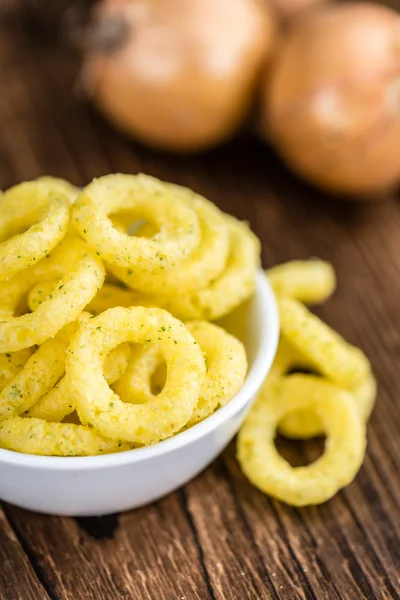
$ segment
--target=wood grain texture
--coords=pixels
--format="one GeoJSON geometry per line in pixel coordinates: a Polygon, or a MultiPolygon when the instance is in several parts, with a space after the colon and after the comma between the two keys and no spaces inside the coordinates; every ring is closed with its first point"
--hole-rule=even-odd
{"type": "Polygon", "coordinates": [[[43,585],[38,578],[36,572],[36,557],[27,555],[24,550],[15,532],[10,525],[3,511],[0,508],[0,597],[5,600],[36,600],[40,598],[44,600],[49,600],[49,597],[43,585]]]}
{"type": "MultiPolygon", "coordinates": [[[[337,271],[341,289],[318,313],[370,356],[380,385],[379,399],[369,426],[369,445],[365,462],[354,484],[323,506],[295,510],[262,495],[244,478],[235,459],[235,448],[232,444],[212,466],[182,489],[151,506],[125,514],[98,519],[66,519],[33,514],[5,504],[0,516],[0,600],[129,600],[310,600],[400,599],[400,470],[398,365],[400,358],[400,210],[397,196],[375,205],[356,205],[333,201],[294,179],[262,143],[247,136],[202,156],[174,157],[151,151],[118,135],[75,95],[80,59],[59,41],[57,20],[68,1],[0,0],[0,186],[5,187],[46,173],[61,176],[79,184],[111,171],[134,172],[141,171],[192,187],[238,217],[249,220],[262,241],[265,267],[290,259],[318,256],[332,261],[337,271]]],[[[284,451],[297,465],[316,453],[317,443],[284,443],[284,451]]]]}
{"type": "Polygon", "coordinates": [[[135,598],[168,600],[172,598],[192,598],[196,600],[206,599],[210,597],[202,565],[201,553],[191,527],[191,523],[181,504],[179,495],[171,495],[150,508],[137,510],[123,515],[99,518],[66,519],[33,514],[26,518],[27,512],[11,506],[5,507],[8,518],[30,555],[37,556],[40,567],[39,577],[52,592],[54,598],[70,598],[76,600],[95,600],[109,598],[128,600],[135,598]]]}

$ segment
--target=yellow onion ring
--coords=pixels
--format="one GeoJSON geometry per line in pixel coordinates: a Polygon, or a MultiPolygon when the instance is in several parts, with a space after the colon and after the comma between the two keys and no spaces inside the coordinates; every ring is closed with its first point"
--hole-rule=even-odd
{"type": "Polygon", "coordinates": [[[242,343],[223,329],[213,324],[202,321],[195,321],[187,324],[187,328],[196,340],[206,357],[207,375],[201,389],[199,400],[188,423],[189,426],[196,424],[210,415],[218,408],[223,406],[235,395],[242,385],[247,371],[247,361],[245,349],[242,343]]]}
{"type": "Polygon", "coordinates": [[[282,264],[276,266],[267,270],[266,274],[271,285],[276,295],[281,296],[291,297],[305,304],[312,304],[321,303],[327,300],[332,294],[336,287],[336,279],[333,267],[327,262],[316,259],[303,261],[295,260],[282,264]]]}
{"type": "MultiPolygon", "coordinates": [[[[75,411],[75,407],[71,399],[65,377],[64,377],[27,412],[27,416],[42,419],[53,422],[59,422],[75,411]]],[[[123,374],[129,362],[131,351],[129,344],[125,344],[118,345],[106,358],[104,364],[104,376],[108,384],[112,384],[118,380],[123,374]]]]}
{"type": "Polygon", "coordinates": [[[155,443],[172,435],[183,427],[188,421],[197,402],[206,371],[204,359],[197,343],[182,323],[163,310],[140,307],[110,309],[84,325],[73,339],[68,353],[66,375],[70,392],[82,423],[89,423],[100,433],[106,437],[144,444],[155,443]],[[155,343],[163,353],[167,368],[166,383],[161,393],[152,401],[143,405],[133,405],[125,403],[109,388],[102,372],[102,356],[108,353],[116,346],[126,341],[133,343],[155,343]]]}
{"type": "Polygon", "coordinates": [[[70,217],[69,201],[66,195],[50,183],[34,181],[25,182],[11,188],[2,195],[0,201],[0,281],[4,281],[19,272],[35,264],[53,250],[65,235],[69,225],[70,217]],[[28,227],[28,231],[23,231],[28,227]]]}
{"type": "MultiPolygon", "coordinates": [[[[76,238],[70,245],[66,245],[63,251],[67,253],[66,263],[73,263],[63,277],[57,284],[53,291],[33,313],[14,316],[13,313],[21,298],[27,291],[32,283],[32,279],[43,270],[60,269],[61,265],[52,265],[51,258],[48,263],[43,259],[37,266],[22,272],[3,285],[3,295],[0,301],[0,353],[7,352],[14,352],[40,343],[56,334],[64,325],[75,320],[83,309],[96,294],[104,281],[105,273],[102,262],[83,241],[76,238]]],[[[56,255],[61,251],[61,249],[56,249],[56,255]]]]}
{"type": "Polygon", "coordinates": [[[206,287],[187,294],[169,295],[152,295],[155,304],[162,307],[183,320],[216,320],[226,315],[246,300],[253,294],[255,287],[255,276],[260,263],[260,242],[244,222],[239,221],[233,217],[225,215],[230,235],[230,252],[225,268],[219,276],[206,287]]]}
{"type": "MultiPolygon", "coordinates": [[[[294,369],[304,369],[314,371],[318,371],[322,379],[323,375],[311,360],[303,355],[289,344],[281,334],[277,353],[266,382],[269,384],[275,380],[285,376],[294,369]]],[[[322,434],[323,433],[321,424],[316,415],[310,411],[306,410],[287,415],[279,424],[279,432],[288,437],[293,438],[308,439],[322,434]]],[[[375,379],[370,369],[369,369],[363,378],[350,383],[347,389],[352,395],[354,399],[361,418],[366,422],[370,415],[375,401],[377,388],[375,379]]]]}
{"type": "MultiPolygon", "coordinates": [[[[323,431],[321,423],[317,416],[309,411],[299,411],[286,416],[279,425],[279,430],[284,436],[299,439],[309,439],[321,435],[323,431]]],[[[365,380],[360,382],[351,389],[347,389],[354,399],[357,410],[362,421],[367,422],[375,402],[377,391],[376,380],[370,372],[365,380]]]]}
{"type": "MultiPolygon", "coordinates": [[[[124,307],[136,306],[155,307],[155,305],[148,296],[136,291],[124,289],[117,285],[105,283],[95,296],[84,309],[91,313],[97,315],[110,308],[119,306],[124,307]]],[[[32,287],[28,295],[28,305],[30,310],[35,311],[42,304],[44,299],[49,295],[57,284],[57,280],[51,279],[32,287]]]]}
{"type": "Polygon", "coordinates": [[[363,461],[366,444],[366,434],[365,425],[360,418],[351,395],[337,386],[312,375],[291,375],[264,387],[252,408],[239,434],[237,452],[239,462],[243,471],[253,484],[264,492],[294,506],[303,506],[322,503],[331,498],[338,490],[347,485],[353,480],[363,461]],[[274,443],[277,428],[282,419],[293,411],[310,410],[317,415],[327,436],[324,453],[317,461],[305,467],[294,468],[279,455],[274,443]]]}
{"type": "Polygon", "coordinates": [[[22,369],[0,392],[0,421],[4,420],[10,417],[20,415],[31,408],[39,398],[48,392],[57,382],[63,374],[65,361],[65,354],[68,344],[60,333],[55,338],[47,340],[39,348],[27,361],[22,369]]]}
{"type": "MultiPolygon", "coordinates": [[[[232,217],[226,218],[230,235],[230,254],[224,270],[209,286],[188,293],[164,294],[145,294],[135,290],[125,290],[112,284],[105,284],[90,304],[85,309],[97,314],[109,308],[120,306],[126,307],[131,306],[159,307],[163,308],[178,318],[185,320],[215,320],[229,313],[251,296],[254,291],[255,283],[255,275],[260,262],[260,243],[258,239],[250,230],[246,224],[238,221],[232,217]]],[[[41,299],[42,293],[38,293],[42,289],[47,291],[49,284],[40,284],[33,289],[29,301],[32,309],[41,299]]]]}
{"type": "MultiPolygon", "coordinates": [[[[162,264],[150,272],[138,271],[133,264],[130,268],[110,268],[113,273],[130,288],[141,290],[147,294],[178,294],[205,287],[222,272],[226,264],[229,250],[229,231],[223,215],[216,206],[202,197],[184,188],[168,184],[168,188],[178,197],[187,198],[188,205],[194,210],[198,217],[201,234],[200,244],[191,252],[174,268],[165,269],[162,264]]],[[[147,230],[153,236],[153,227],[146,226],[138,230],[142,236],[147,230]]]]}
{"type": "Polygon", "coordinates": [[[361,350],[352,346],[299,302],[290,298],[278,298],[278,305],[280,318],[281,332],[287,341],[312,365],[321,373],[337,384],[349,389],[367,377],[370,371],[369,362],[361,350]]]}
{"type": "Polygon", "coordinates": [[[118,174],[105,176],[95,180],[83,189],[76,202],[73,211],[73,222],[80,235],[111,265],[134,269],[138,272],[153,272],[161,267],[168,268],[176,261],[181,260],[199,244],[200,234],[198,219],[196,213],[183,202],[179,202],[171,193],[167,185],[154,178],[143,175],[127,175],[118,174]],[[151,239],[128,235],[113,225],[108,215],[120,213],[130,213],[136,219],[146,219],[157,224],[159,232],[151,239]]]}
{"type": "Polygon", "coordinates": [[[68,199],[70,204],[73,205],[79,193],[80,188],[72,184],[66,180],[61,178],[49,176],[42,176],[38,178],[37,177],[36,181],[42,183],[50,185],[54,188],[57,192],[64,193],[68,199]]]}
{"type": "MultiPolygon", "coordinates": [[[[207,367],[207,374],[201,389],[198,401],[186,426],[191,426],[206,418],[218,408],[226,404],[240,388],[243,383],[247,369],[247,359],[243,345],[235,338],[229,334],[222,328],[210,323],[201,321],[194,321],[186,324],[187,328],[199,345],[205,356],[207,367]]],[[[153,400],[156,396],[152,391],[151,381],[152,377],[163,362],[162,354],[156,346],[149,347],[139,347],[135,349],[130,363],[121,379],[115,384],[113,389],[124,401],[136,404],[141,404],[153,400]]]]}
{"type": "Polygon", "coordinates": [[[21,351],[13,353],[6,353],[0,355],[0,391],[19,373],[26,363],[32,353],[32,349],[26,349],[21,351]]]}

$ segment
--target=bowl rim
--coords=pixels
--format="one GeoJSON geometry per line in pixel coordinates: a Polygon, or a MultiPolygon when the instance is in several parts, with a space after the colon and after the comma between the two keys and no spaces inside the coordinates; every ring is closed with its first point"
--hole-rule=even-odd
{"type": "Polygon", "coordinates": [[[229,402],[204,420],[187,430],[156,444],[119,453],[81,457],[66,457],[31,455],[4,449],[0,449],[0,464],[49,470],[88,470],[114,467],[136,462],[148,460],[175,450],[193,442],[213,431],[245,407],[257,392],[269,371],[275,356],[279,338],[279,316],[274,294],[265,274],[260,268],[256,277],[256,294],[262,308],[263,319],[260,325],[260,341],[256,356],[241,388],[229,402]]]}

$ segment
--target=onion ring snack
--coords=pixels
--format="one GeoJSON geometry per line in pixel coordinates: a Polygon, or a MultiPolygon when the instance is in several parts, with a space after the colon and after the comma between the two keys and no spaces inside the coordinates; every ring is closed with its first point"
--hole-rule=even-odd
{"type": "MultiPolygon", "coordinates": [[[[367,359],[359,349],[353,347],[299,303],[301,302],[309,304],[321,302],[329,297],[335,288],[335,275],[331,265],[320,260],[312,259],[308,261],[293,261],[277,266],[265,272],[279,299],[281,318],[281,334],[280,345],[267,381],[271,382],[275,377],[283,377],[289,372],[299,368],[309,370],[343,386],[353,395],[362,419],[366,421],[373,407],[376,395],[376,383],[367,359]]],[[[323,433],[318,418],[308,410],[286,416],[279,425],[279,431],[288,437],[307,439],[323,433]]]]}
{"type": "Polygon", "coordinates": [[[60,333],[54,338],[46,341],[39,348],[27,361],[21,370],[0,392],[0,422],[12,416],[16,416],[20,415],[31,408],[39,398],[51,390],[63,374],[65,359],[65,354],[68,344],[60,333]]]}
{"type": "Polygon", "coordinates": [[[157,394],[153,393],[152,386],[152,379],[157,371],[164,363],[163,356],[159,348],[155,345],[134,345],[129,363],[124,373],[118,381],[114,384],[112,389],[117,393],[124,402],[128,402],[132,404],[144,404],[154,400],[157,394]]]}
{"type": "MultiPolygon", "coordinates": [[[[67,416],[74,412],[75,408],[72,402],[65,377],[63,377],[49,392],[39,399],[37,403],[27,412],[27,416],[43,419],[50,422],[56,422],[61,421],[67,416]]],[[[104,376],[108,384],[112,384],[118,380],[123,374],[128,364],[131,354],[131,350],[129,345],[125,343],[118,346],[105,358],[104,367],[104,376]]]]}
{"type": "Polygon", "coordinates": [[[106,439],[88,427],[69,423],[50,423],[42,419],[30,418],[12,417],[0,424],[0,447],[17,452],[48,456],[89,456],[129,450],[130,446],[120,441],[106,439]]]}
{"type": "MultiPolygon", "coordinates": [[[[363,353],[343,340],[340,336],[305,308],[293,301],[289,306],[295,306],[297,310],[296,316],[298,329],[302,338],[302,342],[295,345],[288,342],[284,333],[289,331],[285,317],[281,321],[281,337],[277,354],[266,382],[271,382],[275,379],[285,376],[295,369],[304,369],[309,370],[345,388],[353,396],[361,418],[366,421],[371,413],[376,397],[376,382],[367,359],[363,353]],[[346,386],[343,380],[343,376],[339,365],[337,373],[332,367],[331,356],[345,366],[348,352],[352,361],[353,377],[345,376],[346,386]],[[327,349],[328,355],[324,361],[323,356],[327,349]],[[307,339],[311,341],[310,345],[305,344],[307,339]]],[[[286,437],[308,439],[322,434],[321,424],[316,416],[307,410],[297,413],[290,414],[279,423],[279,431],[286,437]]],[[[294,326],[290,331],[295,335],[296,330],[294,326]]],[[[286,304],[279,310],[284,311],[286,304]]]]}
{"type": "Polygon", "coordinates": [[[79,193],[80,188],[72,184],[66,180],[61,178],[49,176],[41,176],[34,181],[50,185],[58,192],[64,193],[68,199],[70,204],[73,205],[79,193]]]}
{"type": "Polygon", "coordinates": [[[216,409],[225,405],[236,393],[242,385],[247,371],[247,360],[245,351],[241,342],[216,325],[203,321],[195,321],[187,324],[187,328],[199,345],[205,355],[207,367],[207,376],[202,386],[198,402],[188,423],[189,426],[196,424],[212,414],[216,409]]]}
{"type": "Polygon", "coordinates": [[[41,269],[45,271],[52,268],[51,258],[48,264],[37,263],[38,269],[25,271],[6,283],[3,290],[4,300],[0,300],[0,314],[5,320],[0,322],[0,352],[14,352],[40,343],[56,334],[64,325],[75,320],[84,308],[96,294],[102,285],[105,275],[105,271],[101,261],[84,242],[76,238],[71,246],[64,246],[62,243],[55,253],[67,252],[68,256],[64,262],[72,264],[62,278],[58,282],[52,292],[34,312],[14,317],[13,312],[21,298],[29,288],[33,278],[39,274],[41,269]]]}
{"type": "MultiPolygon", "coordinates": [[[[201,236],[199,244],[175,267],[165,269],[163,264],[149,272],[138,271],[133,264],[129,269],[110,267],[114,275],[129,287],[140,290],[148,294],[179,294],[205,287],[224,270],[227,261],[229,249],[229,230],[224,216],[215,205],[190,190],[170,184],[164,184],[174,198],[182,198],[198,217],[201,236]]],[[[139,229],[137,233],[141,235],[148,234],[154,236],[153,227],[148,225],[139,229]]]]}
{"type": "Polygon", "coordinates": [[[4,281],[19,272],[33,265],[52,251],[64,237],[70,222],[70,210],[68,197],[55,186],[48,182],[32,181],[34,182],[25,182],[11,188],[2,194],[0,198],[0,281],[4,281]]]}
{"type": "Polygon", "coordinates": [[[206,287],[186,294],[165,296],[161,295],[151,295],[157,305],[162,307],[181,319],[185,320],[216,320],[227,314],[249,298],[254,293],[255,275],[260,263],[260,242],[245,223],[225,214],[230,234],[230,253],[225,268],[219,276],[206,287]]]}
{"type": "Polygon", "coordinates": [[[363,461],[366,444],[366,434],[365,425],[359,416],[352,395],[337,386],[312,375],[292,375],[275,381],[262,389],[239,434],[237,455],[242,469],[251,482],[264,492],[294,506],[303,506],[322,503],[332,497],[338,490],[347,485],[353,480],[363,461]],[[327,436],[324,454],[313,463],[305,467],[292,467],[279,454],[274,444],[274,440],[279,422],[290,413],[305,409],[310,410],[317,415],[327,436]]]}
{"type": "Polygon", "coordinates": [[[289,343],[296,349],[321,373],[335,383],[346,388],[350,388],[367,377],[370,371],[370,365],[364,354],[358,349],[348,343],[338,334],[314,315],[304,306],[296,300],[288,298],[278,298],[278,304],[282,334],[289,343]]]}
{"type": "MultiPolygon", "coordinates": [[[[312,370],[313,366],[281,336],[276,355],[272,366],[264,385],[269,386],[275,381],[285,377],[294,370],[312,370]]],[[[322,434],[323,430],[316,414],[309,410],[302,410],[287,415],[279,424],[279,432],[286,437],[300,439],[308,439],[322,434]]]]}
{"type": "MultiPolygon", "coordinates": [[[[127,307],[136,306],[155,307],[155,304],[150,297],[136,291],[124,289],[117,285],[105,283],[85,308],[89,312],[95,315],[99,314],[110,308],[119,307],[127,307]]],[[[28,295],[28,306],[31,311],[35,311],[52,292],[57,284],[57,280],[52,279],[43,282],[32,287],[28,295]]]]}
{"type": "Polygon", "coordinates": [[[321,303],[327,300],[332,294],[336,287],[336,279],[333,267],[327,262],[317,259],[313,259],[302,261],[295,260],[270,268],[265,272],[274,291],[277,296],[291,297],[304,304],[312,304],[321,303]]]}
{"type": "Polygon", "coordinates": [[[181,260],[199,244],[200,234],[198,219],[196,213],[184,203],[177,200],[171,193],[166,185],[154,178],[143,175],[127,175],[117,174],[102,177],[93,181],[82,190],[75,203],[73,210],[73,222],[80,235],[92,246],[107,263],[120,267],[133,268],[142,272],[152,272],[161,266],[167,268],[181,260]],[[109,217],[120,213],[131,213],[136,220],[145,219],[155,223],[160,231],[151,239],[128,235],[115,227],[109,217]]]}
{"type": "Polygon", "coordinates": [[[106,437],[142,444],[151,444],[171,436],[187,423],[197,402],[206,373],[205,362],[199,346],[183,324],[165,311],[155,308],[134,307],[110,309],[85,324],[74,338],[69,348],[66,367],[66,374],[71,395],[82,423],[89,423],[100,433],[106,437]],[[102,372],[102,358],[118,345],[127,341],[133,343],[156,343],[162,352],[167,366],[167,374],[165,387],[154,400],[142,405],[134,405],[123,402],[109,387],[102,372]]]}
{"type": "MultiPolygon", "coordinates": [[[[193,321],[186,324],[188,330],[193,336],[205,356],[207,367],[207,374],[201,389],[199,399],[185,428],[193,425],[207,417],[230,400],[240,388],[243,383],[247,369],[247,361],[243,344],[219,326],[203,321],[193,321]]],[[[156,346],[139,347],[134,351],[130,364],[121,379],[115,384],[114,389],[121,397],[125,401],[137,404],[148,402],[157,397],[152,391],[152,377],[163,362],[161,353],[156,346]]]]}

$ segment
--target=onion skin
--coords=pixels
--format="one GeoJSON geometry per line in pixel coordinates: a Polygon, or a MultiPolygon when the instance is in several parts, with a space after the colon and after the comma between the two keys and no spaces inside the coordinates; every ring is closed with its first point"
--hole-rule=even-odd
{"type": "Polygon", "coordinates": [[[122,18],[129,34],[113,49],[106,51],[92,45],[86,52],[83,71],[83,82],[97,106],[116,127],[151,146],[172,151],[197,151],[214,145],[231,136],[247,117],[263,67],[271,52],[274,38],[274,26],[269,14],[254,0],[102,0],[96,7],[95,19],[122,18]]]}
{"type": "Polygon", "coordinates": [[[306,10],[310,10],[319,5],[327,2],[329,0],[268,0],[267,4],[272,12],[280,22],[286,25],[287,22],[296,17],[302,12],[306,10]]]}
{"type": "Polygon", "coordinates": [[[321,7],[294,21],[283,41],[264,87],[261,111],[263,129],[289,166],[306,179],[325,190],[349,196],[368,197],[388,191],[400,181],[400,17],[392,9],[368,3],[356,3],[321,7]]]}

